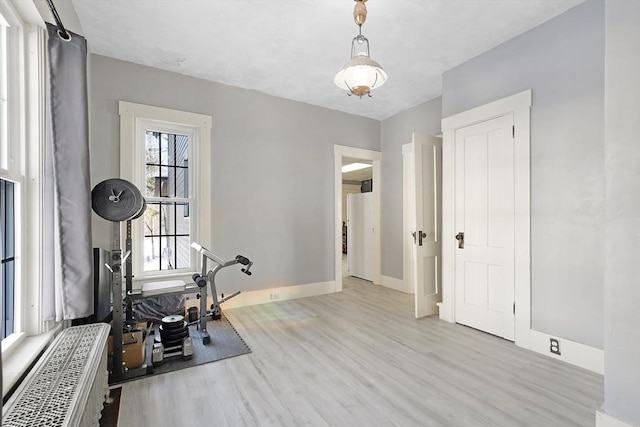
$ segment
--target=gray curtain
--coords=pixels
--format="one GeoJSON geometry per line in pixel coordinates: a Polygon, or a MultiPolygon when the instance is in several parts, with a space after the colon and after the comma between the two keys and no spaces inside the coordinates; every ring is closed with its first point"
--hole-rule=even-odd
{"type": "Polygon", "coordinates": [[[47,94],[47,125],[44,193],[44,225],[43,320],[67,320],[85,317],[93,314],[92,250],[91,237],[91,192],[88,131],[87,81],[86,64],[86,39],[69,31],[71,39],[67,42],[58,35],[56,26],[47,23],[48,37],[47,45],[49,70],[47,94]]]}

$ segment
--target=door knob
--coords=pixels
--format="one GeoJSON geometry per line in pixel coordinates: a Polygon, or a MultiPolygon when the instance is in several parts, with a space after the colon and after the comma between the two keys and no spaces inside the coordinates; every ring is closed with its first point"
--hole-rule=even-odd
{"type": "Polygon", "coordinates": [[[419,232],[418,230],[418,245],[421,246],[423,245],[423,238],[426,238],[427,234],[424,232],[420,230],[419,232]]]}
{"type": "Polygon", "coordinates": [[[461,249],[465,248],[464,247],[464,232],[459,232],[455,237],[456,240],[458,240],[458,247],[461,249]]]}

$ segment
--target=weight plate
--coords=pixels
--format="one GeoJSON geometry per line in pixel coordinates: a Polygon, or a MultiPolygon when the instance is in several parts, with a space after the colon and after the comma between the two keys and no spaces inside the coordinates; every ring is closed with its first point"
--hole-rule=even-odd
{"type": "Polygon", "coordinates": [[[98,215],[105,219],[116,222],[129,220],[134,218],[143,209],[144,199],[141,193],[136,186],[126,180],[118,179],[108,179],[96,185],[92,191],[92,208],[98,215]]]}
{"type": "Polygon", "coordinates": [[[143,198],[143,204],[139,212],[132,218],[130,219],[136,219],[142,216],[146,210],[147,208],[147,204],[146,199],[143,198]]]}
{"type": "Polygon", "coordinates": [[[164,329],[160,331],[160,335],[164,338],[172,339],[170,338],[172,337],[186,333],[188,334],[188,327],[183,327],[185,328],[181,328],[172,330],[168,330],[164,329]]]}
{"type": "Polygon", "coordinates": [[[182,330],[185,328],[186,322],[182,322],[181,324],[178,324],[178,326],[174,325],[170,327],[168,327],[165,325],[160,325],[158,328],[161,334],[177,332],[176,331],[182,330]]]}
{"type": "Polygon", "coordinates": [[[161,319],[163,324],[167,323],[171,323],[180,322],[184,321],[184,316],[180,315],[168,315],[170,316],[166,316],[161,319]]]}
{"type": "Polygon", "coordinates": [[[183,327],[184,321],[184,316],[180,315],[172,315],[162,318],[161,323],[161,327],[164,329],[174,329],[183,327]]]}
{"type": "Polygon", "coordinates": [[[161,340],[163,344],[167,345],[167,343],[171,342],[180,341],[185,338],[189,336],[189,331],[187,330],[179,333],[180,334],[175,334],[168,336],[161,335],[161,340]]]}
{"type": "Polygon", "coordinates": [[[189,336],[189,332],[190,331],[186,330],[184,331],[180,331],[179,333],[167,335],[161,335],[161,341],[172,341],[184,338],[189,336]]]}
{"type": "Polygon", "coordinates": [[[178,329],[181,329],[187,326],[187,322],[183,320],[184,318],[183,316],[179,316],[182,318],[178,321],[171,322],[167,322],[163,321],[161,327],[160,325],[160,330],[163,331],[170,331],[178,329]]]}
{"type": "Polygon", "coordinates": [[[188,332],[188,327],[183,327],[185,328],[171,329],[173,330],[161,329],[160,332],[161,336],[166,337],[172,336],[184,333],[184,332],[188,332]]]}
{"type": "Polygon", "coordinates": [[[170,323],[164,323],[158,327],[162,331],[173,331],[184,328],[188,326],[188,324],[185,320],[180,322],[170,323]]]}

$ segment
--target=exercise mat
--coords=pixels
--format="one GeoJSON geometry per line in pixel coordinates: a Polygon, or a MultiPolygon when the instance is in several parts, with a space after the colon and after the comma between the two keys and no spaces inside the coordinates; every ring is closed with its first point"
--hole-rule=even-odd
{"type": "MultiPolygon", "coordinates": [[[[179,356],[165,358],[161,364],[150,369],[148,374],[142,377],[133,378],[121,382],[157,375],[238,356],[252,352],[248,346],[223,313],[220,320],[207,320],[207,330],[211,340],[209,344],[204,345],[199,330],[196,325],[189,326],[189,334],[193,343],[193,354],[191,359],[186,360],[179,356]]],[[[145,343],[145,362],[147,366],[152,367],[152,354],[154,339],[160,333],[158,329],[159,325],[153,324],[148,334],[145,343]]]]}
{"type": "MultiPolygon", "coordinates": [[[[153,375],[156,375],[216,361],[252,352],[248,346],[226,317],[224,315],[218,320],[207,320],[207,332],[209,333],[211,340],[209,344],[203,345],[199,330],[196,325],[189,326],[189,334],[193,343],[193,354],[191,359],[185,361],[181,356],[171,357],[164,360],[162,364],[153,368],[153,375]]],[[[153,334],[149,334],[146,344],[146,358],[145,362],[148,366],[152,365],[152,357],[153,341],[156,334],[160,334],[156,324],[154,328],[153,334]]]]}

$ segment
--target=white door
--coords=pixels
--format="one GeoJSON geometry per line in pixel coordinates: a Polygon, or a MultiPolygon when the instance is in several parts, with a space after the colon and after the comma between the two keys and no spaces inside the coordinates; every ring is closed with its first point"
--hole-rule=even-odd
{"type": "Polygon", "coordinates": [[[455,318],[457,322],[514,341],[514,156],[513,115],[510,114],[456,130],[455,136],[455,236],[446,236],[446,238],[457,239],[455,253],[455,318]]]}
{"type": "Polygon", "coordinates": [[[408,272],[412,283],[411,287],[415,295],[415,318],[438,314],[438,308],[436,303],[440,301],[441,275],[441,211],[442,189],[441,183],[442,147],[441,139],[414,133],[412,144],[403,151],[406,156],[403,160],[405,167],[405,196],[411,199],[404,203],[409,215],[406,219],[409,228],[406,232],[412,235],[404,237],[409,239],[409,248],[408,272]]]}
{"type": "Polygon", "coordinates": [[[373,192],[366,193],[352,193],[347,196],[347,262],[349,274],[356,277],[371,281],[373,280],[373,192]]]}

